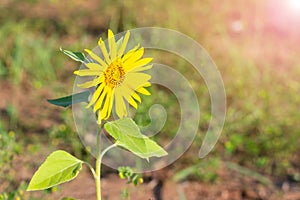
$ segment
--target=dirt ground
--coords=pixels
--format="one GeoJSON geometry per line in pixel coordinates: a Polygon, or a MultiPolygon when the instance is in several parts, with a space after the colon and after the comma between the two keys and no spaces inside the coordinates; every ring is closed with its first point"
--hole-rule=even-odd
{"type": "MultiPolygon", "coordinates": [[[[101,178],[102,196],[104,200],[114,200],[127,199],[122,196],[124,189],[129,192],[130,199],[135,200],[214,200],[218,199],[223,200],[300,200],[300,185],[292,182],[278,182],[273,181],[271,185],[263,184],[252,177],[242,175],[242,174],[230,169],[226,166],[225,162],[221,162],[221,166],[217,171],[218,178],[214,183],[188,180],[181,182],[177,182],[173,180],[174,169],[170,166],[158,171],[143,175],[144,183],[135,186],[126,183],[126,180],[121,180],[116,171],[104,166],[102,171],[103,177],[101,178]]],[[[84,165],[82,170],[74,180],[63,184],[50,194],[46,194],[42,191],[29,192],[25,192],[25,196],[29,196],[38,198],[42,198],[46,200],[61,199],[65,197],[71,197],[77,200],[94,200],[96,195],[95,190],[95,184],[92,175],[87,166],[84,165]]],[[[19,169],[15,171],[16,182],[29,182],[34,172],[46,157],[36,152],[34,161],[31,157],[21,154],[14,159],[13,169],[19,169]]],[[[46,146],[41,148],[41,152],[45,152],[46,146]]]]}
{"type": "MultiPolygon", "coordinates": [[[[266,186],[248,177],[243,176],[233,171],[229,170],[224,167],[218,172],[219,178],[215,183],[208,183],[196,181],[186,181],[177,183],[170,179],[161,180],[153,178],[160,173],[169,173],[167,172],[173,169],[163,169],[162,171],[154,172],[153,177],[146,177],[144,183],[137,186],[130,185],[126,183],[126,180],[121,180],[116,173],[111,173],[105,174],[101,180],[102,188],[102,195],[104,200],[114,200],[127,199],[122,196],[122,191],[126,189],[129,191],[130,199],[137,200],[180,200],[184,199],[189,200],[213,200],[217,199],[224,200],[268,200],[295,200],[300,199],[300,186],[294,185],[286,182],[280,185],[274,186],[266,186]]],[[[95,186],[93,178],[87,167],[84,167],[82,171],[77,178],[67,183],[65,183],[55,192],[44,197],[48,200],[61,199],[64,197],[72,197],[79,200],[95,200],[95,186]]],[[[21,173],[17,176],[24,180],[29,180],[32,170],[27,171],[23,169],[17,173],[21,173]]],[[[39,191],[37,192],[29,192],[34,196],[39,197],[43,193],[39,191]]]]}

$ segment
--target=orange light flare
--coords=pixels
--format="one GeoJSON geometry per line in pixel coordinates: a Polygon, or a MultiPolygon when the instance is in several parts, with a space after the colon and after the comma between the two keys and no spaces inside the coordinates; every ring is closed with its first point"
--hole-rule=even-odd
{"type": "Polygon", "coordinates": [[[300,17],[300,0],[286,0],[287,8],[291,13],[292,14],[297,16],[300,17]]]}
{"type": "Polygon", "coordinates": [[[270,0],[268,1],[267,10],[267,20],[270,24],[272,26],[276,28],[285,32],[293,32],[300,33],[300,0],[270,0]]]}

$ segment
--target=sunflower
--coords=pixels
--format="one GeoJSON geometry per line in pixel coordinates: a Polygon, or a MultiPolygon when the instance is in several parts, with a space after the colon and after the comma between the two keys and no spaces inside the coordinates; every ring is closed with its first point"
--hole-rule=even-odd
{"type": "Polygon", "coordinates": [[[126,32],[125,36],[116,42],[114,34],[111,30],[108,30],[108,49],[101,37],[98,42],[101,52],[102,50],[103,59],[90,50],[85,49],[85,52],[95,61],[90,63],[85,63],[86,69],[78,70],[73,73],[79,76],[91,76],[96,77],[91,81],[89,81],[82,84],[78,84],[79,87],[84,88],[89,88],[96,87],[95,91],[92,96],[87,108],[93,106],[93,112],[98,114],[98,123],[100,124],[102,120],[107,120],[110,116],[113,108],[113,106],[118,117],[121,118],[127,116],[128,112],[125,104],[125,100],[137,110],[138,105],[137,102],[141,103],[140,94],[146,95],[150,95],[149,91],[145,88],[151,85],[149,81],[151,76],[142,72],[151,68],[151,64],[152,58],[142,58],[144,52],[144,48],[138,45],[125,53],[126,48],[130,35],[129,31],[126,32]]]}

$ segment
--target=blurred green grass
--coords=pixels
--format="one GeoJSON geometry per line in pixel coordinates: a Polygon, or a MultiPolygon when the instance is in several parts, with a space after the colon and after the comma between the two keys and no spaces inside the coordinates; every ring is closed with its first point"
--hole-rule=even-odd
{"type": "MultiPolygon", "coordinates": [[[[235,1],[226,2],[210,1],[186,1],[183,6],[181,1],[153,1],[149,4],[134,0],[123,3],[119,1],[113,3],[109,1],[84,3],[80,1],[66,1],[65,6],[54,0],[42,1],[27,0],[22,2],[9,0],[0,3],[0,63],[0,85],[12,84],[15,91],[24,90],[49,91],[47,99],[72,92],[73,77],[72,71],[79,65],[69,60],[59,52],[59,47],[80,51],[86,47],[93,47],[99,37],[108,27],[116,31],[122,31],[130,28],[148,26],[160,26],[178,30],[197,40],[209,53],[218,66],[224,80],[227,97],[227,113],[225,125],[220,139],[211,155],[214,159],[233,162],[270,177],[277,181],[296,174],[300,162],[296,155],[299,150],[300,134],[299,111],[300,95],[299,71],[300,61],[298,57],[299,47],[294,46],[296,39],[285,37],[273,30],[266,29],[261,21],[263,17],[263,3],[257,0],[246,4],[235,1]],[[233,23],[240,23],[242,30],[237,31],[231,28],[233,23]],[[32,8],[31,12],[23,8],[32,8]]],[[[18,132],[15,140],[20,141],[32,132],[43,141],[50,139],[49,146],[67,148],[78,156],[86,156],[75,133],[75,128],[71,121],[71,113],[57,109],[61,114],[55,119],[48,115],[54,108],[50,105],[39,111],[45,113],[44,118],[53,119],[52,127],[25,128],[19,123],[15,123],[21,118],[26,118],[26,113],[13,114],[9,112],[15,104],[9,104],[5,101],[0,108],[6,117],[1,117],[1,123],[8,133],[11,129],[18,132]],[[39,134],[39,129],[47,129],[46,135],[39,134]]],[[[202,116],[198,135],[187,157],[187,161],[177,165],[178,171],[188,165],[192,165],[186,178],[193,174],[201,180],[215,180],[215,176],[205,177],[196,170],[201,162],[196,156],[210,119],[210,104],[208,92],[201,77],[193,79],[193,71],[187,71],[189,65],[167,56],[164,61],[186,74],[197,87],[196,93],[200,100],[202,116]]],[[[161,102],[168,111],[168,116],[178,116],[176,99],[172,97],[166,98],[168,92],[156,87],[152,87],[152,99],[147,99],[138,111],[136,116],[143,116],[152,102],[161,102]]],[[[169,120],[163,131],[166,139],[172,138],[176,129],[177,117],[169,120]]],[[[146,118],[137,122],[141,124],[146,124],[150,120],[146,118]]],[[[34,103],[39,103],[42,99],[34,99],[34,103]]],[[[0,179],[11,181],[10,177],[0,179]]],[[[22,95],[26,101],[26,91],[22,95]]],[[[14,98],[14,94],[10,94],[10,98],[14,98]]],[[[18,99],[19,104],[24,99],[18,99]]],[[[45,155],[49,152],[41,152],[45,155]]],[[[1,174],[0,177],[7,177],[1,174]]]]}

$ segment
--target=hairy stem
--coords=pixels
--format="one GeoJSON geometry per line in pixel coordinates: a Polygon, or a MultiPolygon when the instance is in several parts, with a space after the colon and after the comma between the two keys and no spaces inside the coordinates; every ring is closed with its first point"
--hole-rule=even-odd
{"type": "Polygon", "coordinates": [[[119,144],[116,143],[114,144],[113,144],[109,146],[105,149],[103,151],[100,156],[100,161],[102,162],[103,157],[105,154],[106,153],[111,149],[117,146],[119,144]]]}
{"type": "Polygon", "coordinates": [[[96,163],[96,175],[95,179],[96,185],[96,190],[97,200],[101,200],[101,163],[100,158],[97,158],[96,163]]]}
{"type": "Polygon", "coordinates": [[[117,143],[113,144],[109,146],[105,149],[104,149],[102,153],[101,152],[100,144],[101,136],[101,131],[100,131],[97,136],[97,155],[96,162],[95,175],[94,175],[96,186],[96,190],[97,200],[101,200],[101,165],[104,154],[108,152],[111,149],[117,146],[117,143]]]}
{"type": "Polygon", "coordinates": [[[97,200],[101,200],[101,150],[100,146],[101,136],[101,131],[103,130],[100,130],[97,135],[97,154],[95,170],[95,178],[96,188],[96,192],[97,200]]]}

